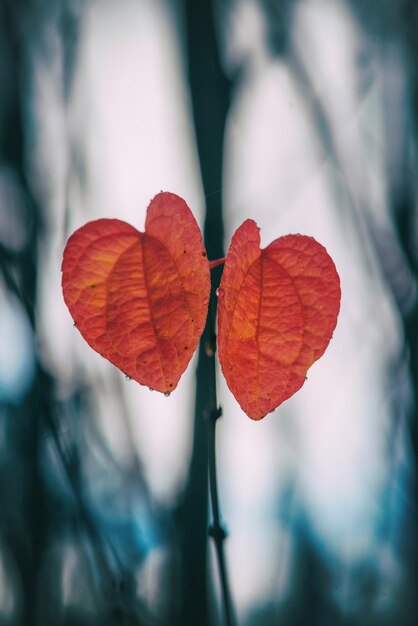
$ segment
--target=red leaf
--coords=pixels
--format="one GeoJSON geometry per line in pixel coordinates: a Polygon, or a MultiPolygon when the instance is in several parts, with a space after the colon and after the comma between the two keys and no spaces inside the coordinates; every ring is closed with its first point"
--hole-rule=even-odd
{"type": "Polygon", "coordinates": [[[340,281],[333,262],[324,248],[312,238],[300,235],[289,235],[275,240],[265,250],[260,250],[259,229],[254,221],[246,220],[233,236],[226,260],[218,295],[218,346],[220,363],[229,387],[244,411],[252,419],[259,420],[296,392],[304,383],[307,370],[324,352],[335,328],[340,305],[340,281]]]}
{"type": "Polygon", "coordinates": [[[137,382],[162,392],[170,392],[176,387],[196,348],[205,325],[210,288],[210,271],[199,228],[189,208],[181,198],[172,193],[160,193],[151,202],[148,208],[144,234],[126,223],[115,219],[101,219],[89,223],[77,230],[69,239],[65,248],[62,266],[62,284],[64,298],[77,327],[89,345],[137,382]]]}

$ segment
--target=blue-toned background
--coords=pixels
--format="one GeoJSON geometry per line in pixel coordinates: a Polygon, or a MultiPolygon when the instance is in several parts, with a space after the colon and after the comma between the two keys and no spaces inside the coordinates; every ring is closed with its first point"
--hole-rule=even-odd
{"type": "Polygon", "coordinates": [[[224,414],[217,427],[221,510],[229,534],[225,547],[238,626],[414,626],[418,619],[417,429],[418,425],[418,140],[418,6],[410,0],[0,0],[0,626],[100,625],[213,626],[223,625],[214,555],[205,535],[208,518],[205,427],[201,413],[207,379],[195,356],[174,394],[167,398],[135,384],[90,349],[75,328],[61,296],[60,262],[67,237],[84,222],[101,217],[118,217],[142,230],[147,203],[160,190],[176,192],[186,200],[204,231],[210,258],[223,255],[236,228],[249,216],[260,225],[263,247],[284,233],[312,234],[331,253],[341,277],[342,305],[336,332],[323,358],[313,366],[301,391],[261,422],[252,422],[241,411],[219,372],[219,398],[224,414]]]}

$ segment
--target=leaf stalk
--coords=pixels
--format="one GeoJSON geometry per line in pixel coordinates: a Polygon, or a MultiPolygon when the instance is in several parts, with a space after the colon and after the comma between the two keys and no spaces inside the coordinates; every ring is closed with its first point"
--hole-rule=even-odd
{"type": "Polygon", "coordinates": [[[211,270],[225,263],[225,257],[224,257],[210,261],[209,262],[209,266],[210,270],[211,270]]]}

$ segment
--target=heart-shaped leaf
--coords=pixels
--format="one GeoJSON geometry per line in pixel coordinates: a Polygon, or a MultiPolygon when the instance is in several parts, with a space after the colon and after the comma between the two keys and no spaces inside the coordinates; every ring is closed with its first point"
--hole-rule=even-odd
{"type": "Polygon", "coordinates": [[[62,266],[62,285],[64,298],[77,327],[89,345],[134,380],[153,389],[166,393],[173,391],[193,355],[205,325],[210,289],[210,271],[199,228],[193,215],[184,200],[172,193],[159,193],[151,202],[148,208],[144,234],[124,222],[114,219],[101,219],[88,223],[76,231],[69,239],[65,248],[62,266]]]}
{"type": "Polygon", "coordinates": [[[304,383],[307,370],[324,352],[335,328],[340,305],[340,281],[334,264],[323,246],[310,237],[299,235],[288,235],[274,241],[265,250],[260,250],[259,229],[254,221],[248,219],[238,228],[231,241],[218,293],[218,348],[221,367],[229,387],[246,414],[254,420],[259,420],[295,393],[304,383]]]}

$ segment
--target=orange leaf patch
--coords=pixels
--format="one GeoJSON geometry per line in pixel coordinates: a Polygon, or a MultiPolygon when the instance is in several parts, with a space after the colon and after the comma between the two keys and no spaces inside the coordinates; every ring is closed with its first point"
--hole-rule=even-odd
{"type": "Polygon", "coordinates": [[[184,200],[172,193],[158,193],[148,207],[144,234],[118,219],[101,219],[87,223],[70,237],[64,251],[62,267],[62,285],[64,298],[77,327],[89,345],[134,380],[153,389],[166,393],[175,389],[195,350],[205,325],[210,289],[210,271],[199,228],[193,215],[184,200]]]}
{"type": "Polygon", "coordinates": [[[288,235],[275,240],[265,250],[260,250],[259,229],[254,221],[246,220],[233,236],[226,260],[218,295],[218,352],[223,373],[230,389],[246,414],[254,420],[259,420],[291,396],[303,385],[308,368],[323,354],[332,336],[336,323],[340,305],[340,281],[334,264],[324,248],[311,237],[299,235],[288,235]]]}

